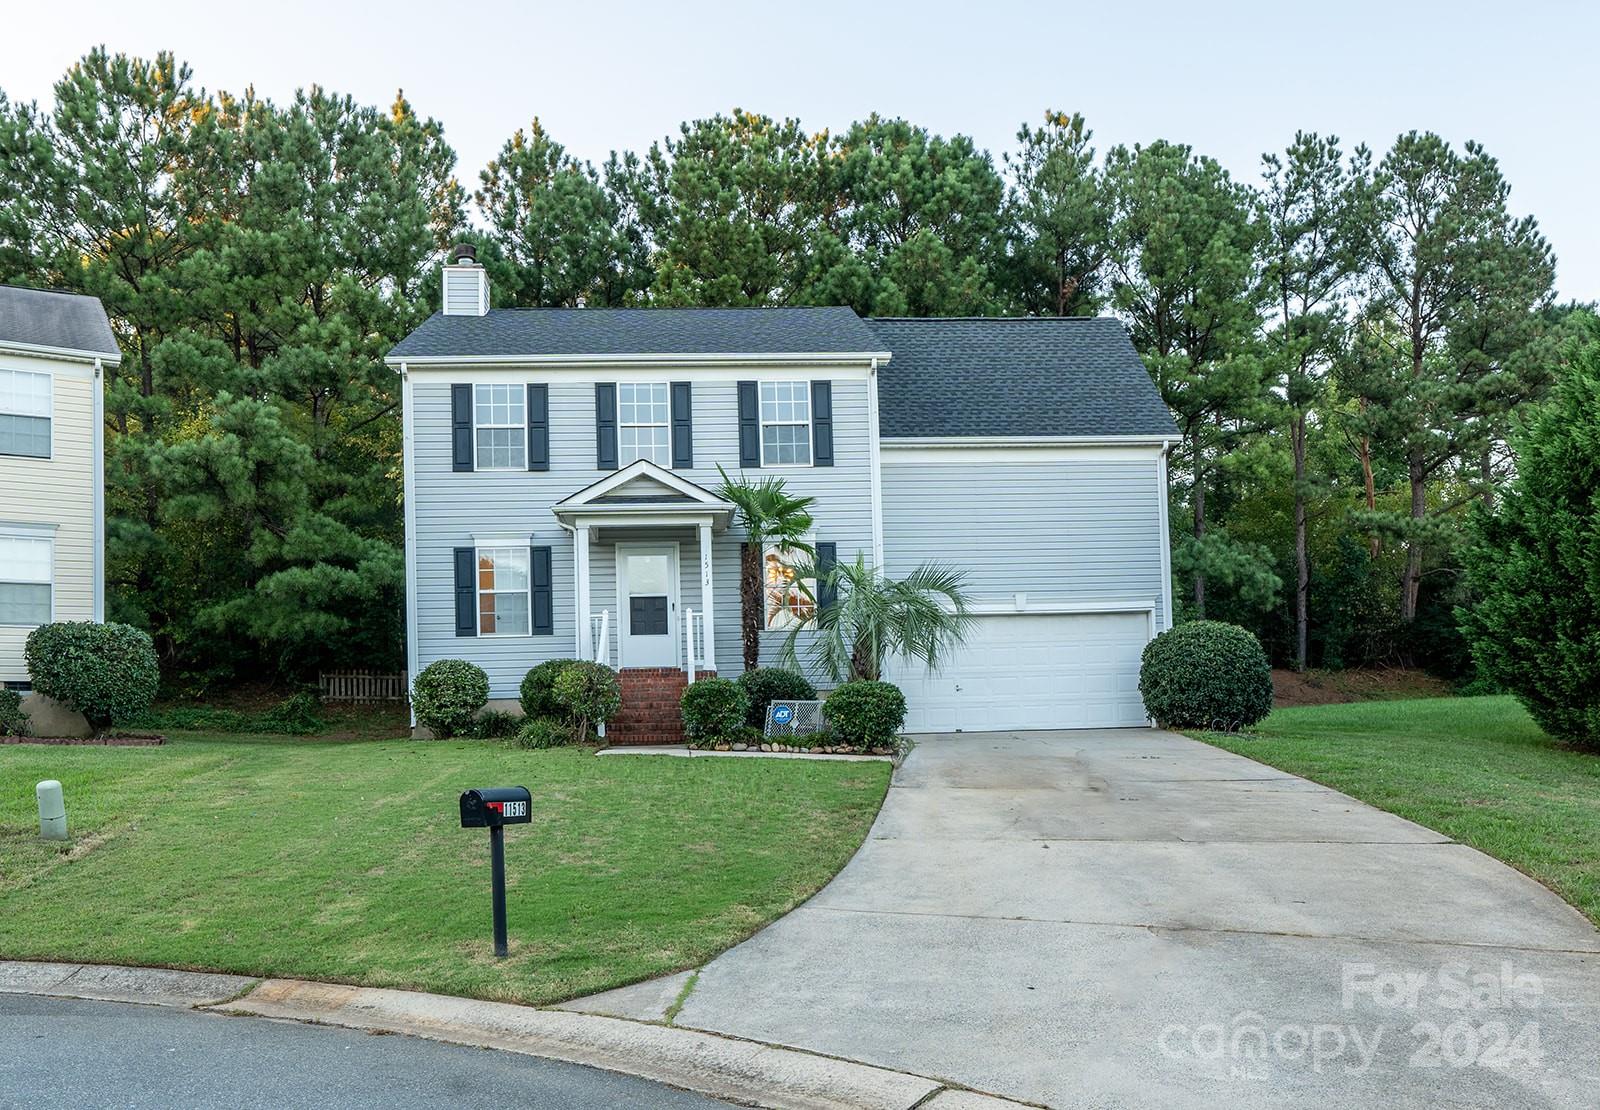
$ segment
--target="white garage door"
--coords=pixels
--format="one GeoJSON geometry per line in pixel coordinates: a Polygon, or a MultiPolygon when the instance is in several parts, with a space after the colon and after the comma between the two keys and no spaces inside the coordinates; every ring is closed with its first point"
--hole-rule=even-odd
{"type": "Polygon", "coordinates": [[[1000,731],[1144,726],[1148,722],[1138,689],[1139,658],[1151,632],[1148,613],[1103,614],[1012,614],[979,616],[966,642],[931,675],[922,664],[892,660],[886,676],[903,688],[908,704],[907,732],[1000,731]]]}

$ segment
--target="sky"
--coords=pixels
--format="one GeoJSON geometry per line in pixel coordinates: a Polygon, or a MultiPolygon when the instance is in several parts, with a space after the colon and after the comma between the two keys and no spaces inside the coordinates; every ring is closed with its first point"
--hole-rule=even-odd
{"type": "Polygon", "coordinates": [[[1382,151],[1404,130],[1434,130],[1456,144],[1476,139],[1502,164],[1515,214],[1534,214],[1557,254],[1560,299],[1600,300],[1600,144],[1592,139],[1600,104],[1600,4],[1547,0],[1506,4],[1352,0],[1336,4],[1150,0],[1136,4],[887,2],[693,3],[516,3],[466,0],[372,4],[279,0],[253,4],[61,1],[8,10],[0,43],[0,87],[12,100],[50,102],[53,82],[92,45],[145,56],[166,48],[191,65],[197,86],[283,99],[313,83],[383,106],[402,88],[419,113],[442,120],[464,185],[475,188],[479,171],[512,132],[535,116],[573,153],[598,163],[613,149],[643,150],[686,120],[741,108],[837,131],[872,112],[904,117],[939,133],[965,133],[1000,159],[1023,121],[1038,122],[1047,108],[1085,114],[1098,148],[1165,138],[1190,144],[1244,179],[1259,176],[1261,152],[1286,147],[1297,130],[1313,130],[1382,151]]]}

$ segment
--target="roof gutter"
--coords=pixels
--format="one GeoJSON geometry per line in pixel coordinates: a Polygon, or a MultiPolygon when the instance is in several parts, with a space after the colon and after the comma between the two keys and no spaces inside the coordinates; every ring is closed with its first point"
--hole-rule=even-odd
{"type": "Polygon", "coordinates": [[[1170,434],[1136,435],[1052,436],[948,436],[926,437],[883,437],[880,443],[884,450],[919,448],[945,448],[949,449],[1070,446],[1158,446],[1168,450],[1173,439],[1170,434]]]}
{"type": "Polygon", "coordinates": [[[121,353],[110,353],[0,340],[0,352],[29,356],[46,357],[81,362],[91,365],[99,364],[104,366],[113,367],[119,366],[122,360],[121,353]]]}

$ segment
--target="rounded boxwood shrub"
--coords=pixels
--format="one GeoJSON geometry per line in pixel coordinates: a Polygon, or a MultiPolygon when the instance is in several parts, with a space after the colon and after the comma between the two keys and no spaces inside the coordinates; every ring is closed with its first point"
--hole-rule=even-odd
{"type": "Polygon", "coordinates": [[[572,725],[562,720],[551,717],[537,717],[526,720],[510,739],[515,747],[531,750],[542,750],[571,744],[573,738],[572,725]]]}
{"type": "Polygon", "coordinates": [[[745,727],[750,700],[737,682],[723,678],[705,678],[690,684],[681,696],[680,709],[686,737],[692,743],[732,741],[745,727]]]}
{"type": "Polygon", "coordinates": [[[1269,660],[1255,635],[1239,626],[1215,621],[1192,621],[1163,632],[1146,645],[1142,657],[1139,686],[1147,712],[1162,726],[1230,731],[1257,723],[1270,713],[1274,699],[1269,660]]]}
{"type": "Polygon", "coordinates": [[[97,734],[148,709],[156,695],[160,680],[157,656],[149,634],[122,623],[60,622],[37,627],[26,639],[25,658],[34,690],[83,714],[97,734]]]}
{"type": "Polygon", "coordinates": [[[489,692],[488,678],[483,669],[465,660],[443,659],[430,664],[419,673],[413,683],[412,707],[418,721],[438,738],[445,739],[469,728],[474,716],[487,703],[489,692]]]}
{"type": "Polygon", "coordinates": [[[831,732],[838,742],[859,747],[888,747],[894,744],[906,717],[906,703],[902,692],[897,686],[883,681],[860,680],[847,683],[831,693],[824,702],[822,712],[831,732]]]}
{"type": "Polygon", "coordinates": [[[750,702],[745,721],[751,728],[764,729],[768,707],[773,700],[814,700],[818,696],[814,685],[797,671],[774,667],[753,669],[741,673],[735,680],[750,702]]]}
{"type": "Polygon", "coordinates": [[[579,660],[571,659],[553,659],[541,663],[529,670],[522,682],[520,690],[520,701],[524,715],[530,719],[541,717],[559,717],[565,712],[555,699],[554,684],[561,671],[579,660]]]}
{"type": "Polygon", "coordinates": [[[563,714],[575,723],[574,740],[579,743],[588,742],[592,729],[596,724],[613,716],[621,706],[621,691],[616,672],[605,665],[593,662],[578,661],[567,665],[556,677],[552,689],[553,697],[563,714]]]}

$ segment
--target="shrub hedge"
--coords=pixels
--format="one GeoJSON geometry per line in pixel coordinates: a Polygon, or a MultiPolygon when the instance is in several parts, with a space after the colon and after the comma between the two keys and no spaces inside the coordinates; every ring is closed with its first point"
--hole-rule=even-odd
{"type": "Polygon", "coordinates": [[[815,700],[818,693],[811,682],[798,672],[784,668],[773,667],[753,669],[742,673],[735,680],[748,699],[749,707],[746,716],[746,724],[757,729],[764,729],[768,707],[773,700],[815,700]]]}
{"type": "Polygon", "coordinates": [[[578,661],[569,664],[560,671],[552,685],[553,698],[564,714],[575,723],[574,741],[586,744],[596,723],[611,718],[621,706],[620,685],[615,671],[605,665],[593,662],[578,661]]]}
{"type": "Polygon", "coordinates": [[[1242,627],[1217,621],[1191,621],[1163,632],[1146,645],[1142,657],[1139,687],[1147,711],[1161,726],[1230,731],[1257,723],[1271,713],[1273,698],[1270,663],[1256,636],[1242,627]]]}
{"type": "Polygon", "coordinates": [[[40,626],[27,636],[25,658],[34,690],[83,714],[97,734],[147,710],[155,699],[160,679],[158,660],[149,634],[122,623],[59,622],[40,626]]]}
{"type": "Polygon", "coordinates": [[[692,743],[711,743],[735,740],[745,727],[750,701],[740,683],[724,678],[705,678],[688,685],[680,699],[680,709],[686,737],[692,743]]]}
{"type": "Polygon", "coordinates": [[[465,660],[443,659],[430,664],[419,673],[413,683],[412,707],[418,722],[429,729],[437,738],[446,739],[468,728],[474,716],[487,703],[489,690],[488,678],[483,669],[465,660]]]}
{"type": "Polygon", "coordinates": [[[572,727],[568,722],[552,717],[534,717],[526,720],[510,739],[515,747],[531,750],[542,750],[571,744],[573,737],[572,727]]]}
{"type": "Polygon", "coordinates": [[[831,693],[823,704],[823,715],[836,741],[862,747],[886,747],[893,746],[906,717],[906,703],[902,692],[896,685],[882,681],[859,680],[847,683],[831,693]]]}
{"type": "Polygon", "coordinates": [[[0,736],[28,736],[30,728],[29,720],[21,709],[22,694],[18,691],[0,688],[0,736]]]}
{"type": "Polygon", "coordinates": [[[520,686],[520,701],[524,715],[529,719],[562,716],[565,712],[554,697],[554,685],[557,678],[566,667],[578,661],[574,659],[553,659],[538,664],[527,672],[520,686]]]}

